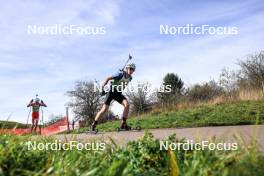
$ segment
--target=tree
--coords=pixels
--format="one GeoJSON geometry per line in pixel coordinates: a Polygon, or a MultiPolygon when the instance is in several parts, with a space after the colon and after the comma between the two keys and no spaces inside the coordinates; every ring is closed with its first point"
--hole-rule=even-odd
{"type": "Polygon", "coordinates": [[[181,98],[184,90],[184,83],[178,75],[173,73],[169,73],[163,78],[163,82],[162,86],[165,87],[170,86],[171,90],[172,91],[166,92],[158,92],[157,95],[158,98],[160,103],[163,105],[174,104],[181,98]]]}
{"type": "Polygon", "coordinates": [[[184,83],[178,75],[173,73],[169,73],[164,77],[163,81],[163,85],[171,85],[171,94],[183,93],[182,92],[183,89],[184,83]]]}
{"type": "Polygon", "coordinates": [[[148,89],[149,83],[140,83],[142,84],[138,84],[136,91],[130,91],[125,94],[127,95],[129,100],[132,107],[131,113],[134,114],[140,114],[146,112],[151,109],[152,98],[151,97],[150,93],[148,89]]]}
{"type": "Polygon", "coordinates": [[[81,81],[77,81],[75,85],[75,86],[74,90],[70,91],[67,92],[67,95],[72,98],[72,101],[67,104],[74,109],[73,110],[73,111],[78,119],[82,119],[84,121],[88,124],[90,124],[93,120],[99,108],[101,103],[100,94],[99,90],[94,91],[94,84],[93,82],[81,81]]]}
{"type": "Polygon", "coordinates": [[[219,85],[223,87],[224,90],[227,95],[231,96],[236,92],[237,92],[239,88],[238,85],[239,71],[231,70],[227,68],[223,68],[225,69],[222,69],[222,71],[220,75],[219,81],[219,85]]]}
{"type": "Polygon", "coordinates": [[[263,93],[264,91],[264,51],[260,51],[259,53],[251,55],[248,56],[246,61],[239,61],[238,65],[239,64],[241,68],[241,73],[242,75],[240,79],[240,82],[245,83],[247,84],[244,86],[248,86],[253,88],[262,89],[263,93]]]}

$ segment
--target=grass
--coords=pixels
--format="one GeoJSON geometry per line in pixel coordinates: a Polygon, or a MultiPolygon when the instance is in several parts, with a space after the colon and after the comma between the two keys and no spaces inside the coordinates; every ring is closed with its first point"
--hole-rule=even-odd
{"type": "MultiPolygon", "coordinates": [[[[25,144],[29,139],[28,136],[14,136],[6,135],[0,136],[0,175],[66,175],[75,176],[73,175],[120,176],[124,175],[135,176],[143,176],[182,175],[190,176],[195,175],[199,176],[220,175],[237,175],[241,176],[246,175],[264,175],[264,157],[263,153],[258,153],[254,144],[248,148],[241,148],[235,151],[199,150],[192,150],[184,151],[183,149],[171,151],[164,150],[160,150],[160,144],[158,140],[153,138],[152,134],[146,133],[143,137],[136,141],[129,142],[125,147],[121,148],[114,141],[106,145],[106,149],[101,151],[71,150],[72,151],[62,150],[55,151],[49,150],[28,150],[25,144]]],[[[45,143],[55,141],[51,138],[42,138],[37,140],[38,143],[45,143]]],[[[184,141],[184,139],[178,139],[174,136],[170,136],[166,141],[172,142],[179,141],[184,141]]]]}
{"type": "Polygon", "coordinates": [[[27,125],[25,124],[20,123],[16,122],[8,121],[1,121],[0,119],[0,129],[5,129],[20,128],[27,128],[27,125]]]}
{"type": "MultiPolygon", "coordinates": [[[[26,142],[34,140],[38,143],[43,143],[54,142],[54,138],[40,137],[6,135],[0,135],[0,175],[55,175],[53,176],[61,175],[72,176],[76,175],[97,176],[120,176],[124,175],[133,176],[147,176],[151,175],[156,176],[170,175],[177,176],[181,175],[190,176],[194,175],[201,176],[217,175],[232,176],[260,176],[264,175],[264,154],[258,151],[256,144],[253,138],[250,144],[243,141],[243,138],[236,138],[240,141],[241,147],[237,150],[233,151],[203,150],[184,150],[182,149],[173,151],[160,150],[160,141],[154,138],[151,133],[147,133],[138,140],[129,142],[128,144],[122,147],[117,144],[112,140],[106,146],[105,150],[100,151],[72,150],[64,150],[61,148],[55,151],[51,150],[29,150],[25,144],[26,142]]],[[[129,123],[133,126],[140,125],[144,129],[153,128],[188,127],[201,126],[229,125],[252,124],[264,123],[264,101],[241,101],[239,102],[231,102],[212,105],[204,105],[196,107],[177,111],[163,112],[153,112],[142,117],[129,119],[129,123]]],[[[99,124],[98,128],[107,131],[112,131],[121,124],[118,120],[110,123],[99,124]]],[[[179,139],[175,136],[168,136],[167,141],[172,142],[183,142],[185,139],[179,139]]]]}
{"type": "MultiPolygon", "coordinates": [[[[236,101],[234,102],[228,102],[211,105],[203,105],[196,107],[177,111],[163,112],[156,112],[145,115],[139,118],[134,118],[128,119],[128,123],[132,126],[136,126],[140,125],[144,129],[169,128],[190,127],[213,126],[236,125],[245,125],[256,124],[256,120],[258,124],[264,124],[264,101],[236,101]]],[[[102,131],[113,131],[120,126],[120,121],[112,121],[107,123],[99,124],[98,129],[102,131]]],[[[75,132],[81,133],[88,129],[82,128],[75,132]]]]}

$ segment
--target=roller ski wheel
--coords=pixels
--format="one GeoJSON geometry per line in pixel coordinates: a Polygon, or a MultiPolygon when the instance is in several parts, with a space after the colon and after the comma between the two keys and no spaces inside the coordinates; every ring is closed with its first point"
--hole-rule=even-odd
{"type": "Polygon", "coordinates": [[[141,131],[142,128],[139,126],[138,126],[134,128],[130,127],[131,128],[122,128],[120,127],[116,128],[117,133],[118,132],[125,131],[141,131]]]}
{"type": "Polygon", "coordinates": [[[90,134],[97,134],[98,133],[98,129],[93,130],[91,129],[85,133],[90,134]]]}

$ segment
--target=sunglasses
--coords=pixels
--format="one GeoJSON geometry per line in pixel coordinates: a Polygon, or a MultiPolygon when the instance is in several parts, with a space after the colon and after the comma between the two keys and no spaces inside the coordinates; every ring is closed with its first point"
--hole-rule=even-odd
{"type": "Polygon", "coordinates": [[[134,71],[134,68],[129,68],[129,70],[134,71]]]}

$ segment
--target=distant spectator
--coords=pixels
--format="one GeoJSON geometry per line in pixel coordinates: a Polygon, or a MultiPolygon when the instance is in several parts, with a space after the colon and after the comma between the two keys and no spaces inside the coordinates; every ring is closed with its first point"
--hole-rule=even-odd
{"type": "Polygon", "coordinates": [[[76,121],[72,120],[72,130],[74,130],[74,126],[75,122],[76,121]]]}

